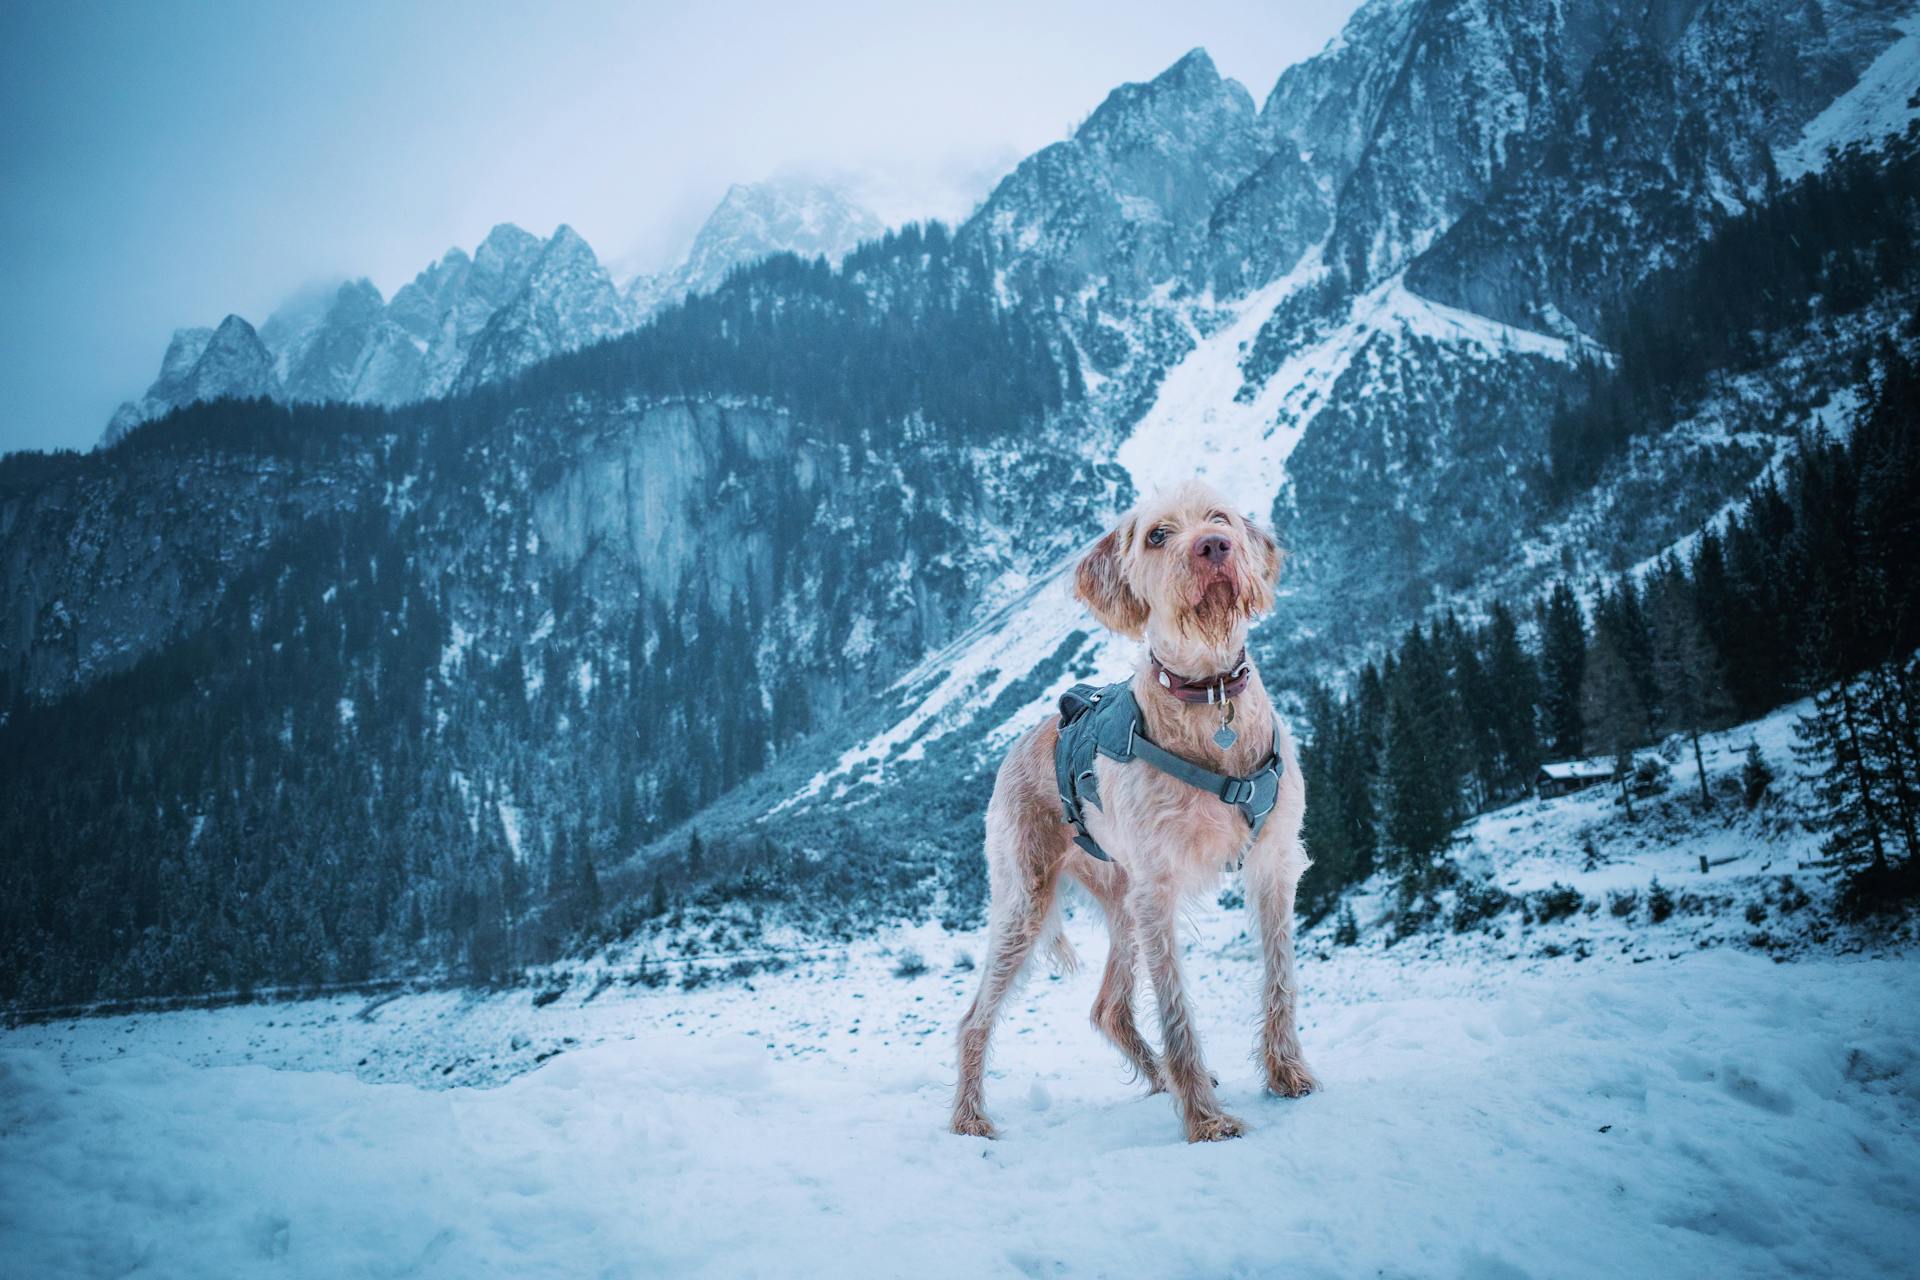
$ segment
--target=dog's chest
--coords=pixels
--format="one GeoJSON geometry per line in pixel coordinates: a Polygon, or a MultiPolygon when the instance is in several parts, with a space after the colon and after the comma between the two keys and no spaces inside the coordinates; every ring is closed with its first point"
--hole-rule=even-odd
{"type": "Polygon", "coordinates": [[[1113,858],[1130,872],[1167,871],[1205,875],[1238,862],[1253,835],[1242,812],[1213,795],[1163,773],[1140,761],[1122,762],[1103,757],[1095,762],[1102,805],[1088,814],[1088,829],[1113,858]]]}

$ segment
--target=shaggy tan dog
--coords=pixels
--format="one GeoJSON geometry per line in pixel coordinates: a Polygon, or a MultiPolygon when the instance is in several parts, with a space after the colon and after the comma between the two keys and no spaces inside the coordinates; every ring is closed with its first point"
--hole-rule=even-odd
{"type": "Polygon", "coordinates": [[[1271,608],[1281,555],[1271,535],[1234,514],[1220,495],[1199,481],[1141,503],[1090,549],[1077,568],[1076,594],[1106,627],[1150,646],[1131,684],[1151,742],[1217,773],[1244,777],[1258,770],[1277,743],[1282,770],[1277,806],[1254,839],[1240,810],[1141,761],[1096,760],[1099,808],[1087,810],[1088,831],[1114,861],[1102,862],[1072,842],[1073,828],[1064,823],[1054,764],[1059,718],[1051,715],[1017,741],[999,771],[985,822],[991,894],[989,951],[977,994],[959,1027],[959,1077],[950,1126],[958,1134],[993,1137],[981,1096],[990,1035],[999,1010],[1043,936],[1069,964],[1072,956],[1058,932],[1057,895],[1063,875],[1082,885],[1104,911],[1112,943],[1091,1019],[1156,1091],[1171,1091],[1191,1142],[1238,1137],[1244,1124],[1223,1110],[1202,1056],[1181,973],[1178,920],[1183,904],[1241,859],[1264,951],[1263,1014],[1257,1053],[1269,1091],[1291,1098],[1316,1088],[1296,1035],[1292,936],[1295,886],[1307,863],[1299,836],[1306,800],[1291,735],[1278,719],[1256,672],[1232,701],[1235,740],[1224,749],[1215,743],[1225,709],[1178,700],[1157,677],[1165,670],[1208,684],[1240,663],[1250,622],[1271,608]],[[1157,999],[1165,1055],[1157,1055],[1134,1022],[1136,965],[1143,958],[1157,999]]]}

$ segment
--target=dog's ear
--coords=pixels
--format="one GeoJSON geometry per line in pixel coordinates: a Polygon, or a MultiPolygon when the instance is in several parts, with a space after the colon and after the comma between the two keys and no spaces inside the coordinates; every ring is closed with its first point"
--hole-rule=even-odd
{"type": "Polygon", "coordinates": [[[1129,516],[1099,539],[1080,561],[1076,572],[1075,595],[1088,606],[1102,624],[1121,635],[1137,639],[1142,635],[1148,616],[1148,608],[1126,581],[1122,558],[1133,540],[1134,518],[1129,516]]]}
{"type": "Polygon", "coordinates": [[[1245,523],[1254,568],[1255,588],[1248,602],[1250,614],[1264,614],[1272,609],[1274,601],[1274,592],[1285,557],[1273,534],[1250,517],[1245,523]]]}

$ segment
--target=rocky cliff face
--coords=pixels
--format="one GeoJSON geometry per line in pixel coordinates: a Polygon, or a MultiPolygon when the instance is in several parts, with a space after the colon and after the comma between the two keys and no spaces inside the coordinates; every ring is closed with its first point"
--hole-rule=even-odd
{"type": "Polygon", "coordinates": [[[1151,82],[1123,86],[1110,95],[1073,136],[1030,157],[998,185],[967,226],[1016,290],[1070,295],[1090,285],[1133,299],[1183,272],[1203,242],[1215,207],[1261,165],[1271,147],[1248,92],[1235,82],[1221,78],[1205,51],[1196,49],[1151,82]]]}

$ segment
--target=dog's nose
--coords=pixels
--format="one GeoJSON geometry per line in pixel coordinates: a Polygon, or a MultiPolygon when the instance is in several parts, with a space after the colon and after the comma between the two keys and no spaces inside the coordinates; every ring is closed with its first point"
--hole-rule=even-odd
{"type": "Polygon", "coordinates": [[[1232,544],[1227,537],[1217,534],[1210,534],[1194,541],[1192,552],[1194,557],[1216,566],[1224,562],[1231,552],[1232,544]]]}

